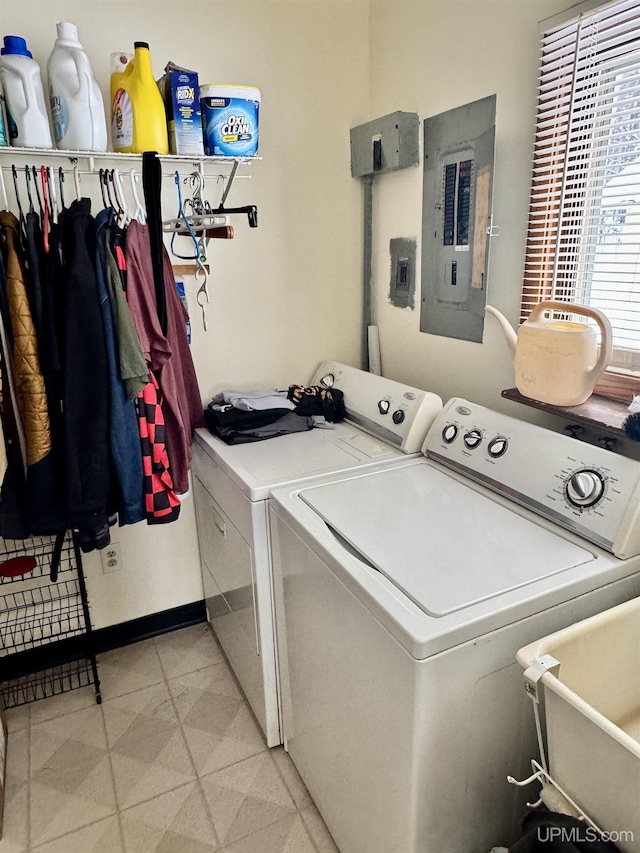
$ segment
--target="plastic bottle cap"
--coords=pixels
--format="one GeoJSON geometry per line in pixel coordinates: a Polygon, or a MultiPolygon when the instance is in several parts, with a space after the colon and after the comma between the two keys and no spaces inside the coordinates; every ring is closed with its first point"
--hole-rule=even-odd
{"type": "Polygon", "coordinates": [[[141,41],[137,41],[135,42],[134,43],[134,48],[144,48],[149,49],[149,43],[141,41]]]}
{"type": "Polygon", "coordinates": [[[0,50],[0,55],[23,55],[32,58],[32,53],[27,48],[25,39],[18,36],[9,35],[4,37],[4,46],[0,50]]]}
{"type": "Polygon", "coordinates": [[[57,23],[57,37],[62,40],[69,41],[78,42],[78,29],[75,24],[68,22],[57,23]]]}

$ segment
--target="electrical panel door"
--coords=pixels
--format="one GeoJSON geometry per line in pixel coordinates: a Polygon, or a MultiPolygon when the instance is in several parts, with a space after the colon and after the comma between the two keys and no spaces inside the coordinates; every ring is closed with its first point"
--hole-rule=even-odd
{"type": "Polygon", "coordinates": [[[491,221],[491,199],[494,156],[496,96],[491,96],[424,120],[423,230],[422,235],[422,296],[420,329],[424,332],[478,342],[482,341],[486,297],[489,236],[491,221]]]}

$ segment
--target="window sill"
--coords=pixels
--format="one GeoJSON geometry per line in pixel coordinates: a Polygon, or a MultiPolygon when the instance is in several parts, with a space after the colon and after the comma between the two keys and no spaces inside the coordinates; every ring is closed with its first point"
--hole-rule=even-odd
{"type": "Polygon", "coordinates": [[[628,404],[602,396],[594,394],[583,404],[570,407],[557,406],[539,402],[523,396],[515,387],[501,391],[502,397],[549,413],[558,416],[571,423],[587,424],[614,434],[619,437],[626,436],[623,426],[624,422],[629,415],[628,404]]]}

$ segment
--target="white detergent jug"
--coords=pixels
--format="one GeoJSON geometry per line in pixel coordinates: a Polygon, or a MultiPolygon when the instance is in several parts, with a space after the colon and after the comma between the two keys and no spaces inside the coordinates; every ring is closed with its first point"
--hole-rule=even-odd
{"type": "Polygon", "coordinates": [[[49,98],[56,148],[70,150],[107,151],[107,127],[102,95],[93,73],[89,60],[78,39],[78,29],[73,23],[63,22],[57,24],[57,38],[47,64],[49,83],[49,98]]]}
{"type": "Polygon", "coordinates": [[[33,58],[23,38],[9,35],[4,37],[4,45],[0,50],[0,79],[4,93],[10,141],[11,146],[52,148],[52,141],[48,115],[46,107],[39,65],[33,58]]]}

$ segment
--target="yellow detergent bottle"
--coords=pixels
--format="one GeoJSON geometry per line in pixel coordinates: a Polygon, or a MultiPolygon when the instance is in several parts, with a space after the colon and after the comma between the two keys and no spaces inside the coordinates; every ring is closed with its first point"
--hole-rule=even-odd
{"type": "Polygon", "coordinates": [[[134,57],[126,66],[122,72],[116,71],[112,76],[111,84],[112,98],[112,144],[115,152],[130,153],[140,153],[146,151],[156,151],[160,154],[169,154],[167,124],[163,99],[153,76],[148,42],[134,42],[134,57]]]}

